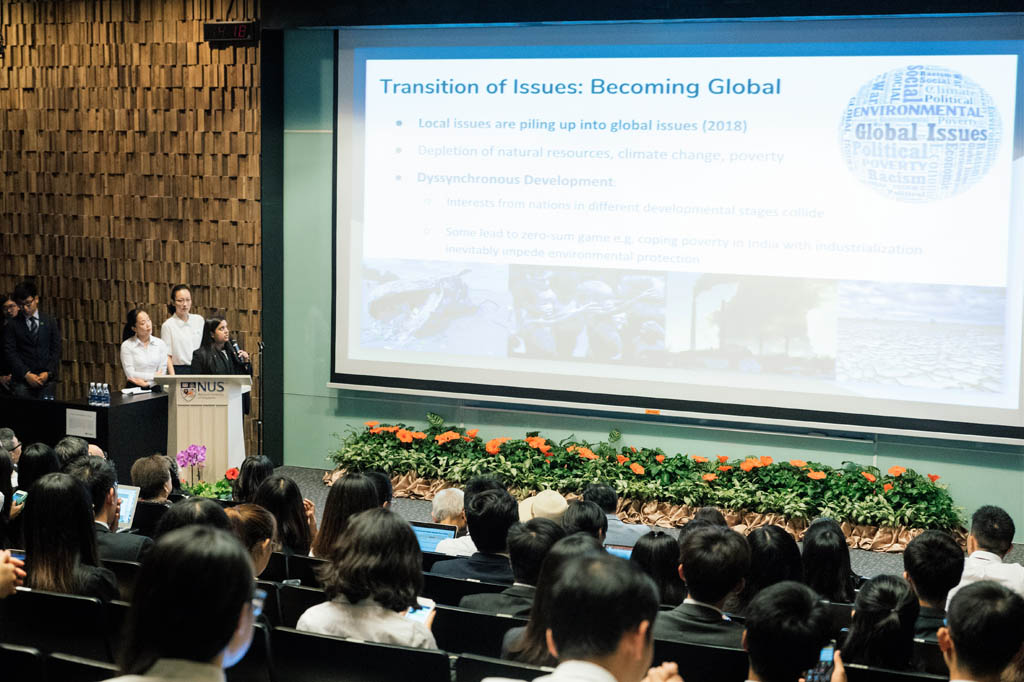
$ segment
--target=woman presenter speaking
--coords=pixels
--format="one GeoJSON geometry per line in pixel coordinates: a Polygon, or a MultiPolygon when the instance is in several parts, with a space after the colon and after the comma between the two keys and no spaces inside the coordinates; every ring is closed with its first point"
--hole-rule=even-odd
{"type": "MultiPolygon", "coordinates": [[[[236,343],[231,340],[229,327],[224,317],[216,315],[205,320],[201,346],[192,354],[191,373],[198,375],[215,375],[252,374],[252,368],[249,355],[246,351],[239,349],[236,343]]],[[[243,397],[243,413],[249,413],[250,396],[246,393],[243,397]]]]}

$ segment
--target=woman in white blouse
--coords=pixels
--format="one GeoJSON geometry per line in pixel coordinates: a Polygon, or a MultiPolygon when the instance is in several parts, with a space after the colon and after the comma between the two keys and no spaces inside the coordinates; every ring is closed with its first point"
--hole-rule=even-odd
{"type": "Polygon", "coordinates": [[[160,337],[168,348],[169,360],[176,374],[189,374],[193,352],[201,345],[203,334],[204,320],[202,316],[190,313],[192,299],[189,287],[184,284],[178,284],[171,289],[171,303],[167,308],[172,314],[161,326],[160,337]]]}
{"type": "Polygon", "coordinates": [[[166,344],[159,338],[152,335],[152,322],[147,312],[134,308],[128,314],[124,332],[124,340],[121,345],[120,352],[121,364],[130,386],[151,387],[155,385],[153,377],[159,375],[173,375],[174,371],[169,359],[169,354],[166,344]]]}

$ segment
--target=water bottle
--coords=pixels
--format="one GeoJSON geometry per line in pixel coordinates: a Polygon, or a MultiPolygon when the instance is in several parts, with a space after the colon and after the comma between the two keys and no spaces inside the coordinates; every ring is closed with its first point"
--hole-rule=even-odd
{"type": "Polygon", "coordinates": [[[110,398],[109,385],[105,383],[102,386],[102,404],[106,406],[110,406],[110,398]]]}
{"type": "Polygon", "coordinates": [[[88,401],[88,405],[95,405],[97,402],[97,390],[95,382],[90,382],[89,386],[88,401]]]}

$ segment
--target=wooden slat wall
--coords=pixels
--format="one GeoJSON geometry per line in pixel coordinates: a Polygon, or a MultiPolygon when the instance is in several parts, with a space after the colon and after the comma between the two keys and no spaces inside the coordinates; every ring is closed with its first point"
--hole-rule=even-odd
{"type": "MultiPolygon", "coordinates": [[[[9,290],[24,277],[35,278],[41,290],[42,308],[60,320],[65,338],[59,398],[85,396],[89,381],[104,381],[119,389],[125,383],[117,355],[126,310],[138,304],[148,310],[157,328],[166,317],[170,286],[184,281],[192,286],[195,313],[224,312],[241,345],[256,354],[261,309],[259,51],[255,46],[213,49],[201,39],[205,21],[257,19],[258,0],[2,0],[2,33],[8,46],[0,67],[0,290],[9,290]]],[[[255,453],[252,417],[247,422],[249,453],[255,453]]]]}

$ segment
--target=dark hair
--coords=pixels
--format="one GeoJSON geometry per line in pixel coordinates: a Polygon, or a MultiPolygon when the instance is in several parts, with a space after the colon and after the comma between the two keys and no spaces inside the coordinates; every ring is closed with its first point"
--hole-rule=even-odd
{"type": "Polygon", "coordinates": [[[973,514],[970,533],[975,539],[980,549],[1004,556],[1011,548],[1015,532],[1015,527],[1012,519],[1006,511],[996,506],[987,505],[981,507],[973,514]]]}
{"type": "Polygon", "coordinates": [[[60,464],[61,470],[65,470],[71,463],[80,458],[88,456],[88,443],[82,438],[75,436],[65,436],[56,445],[54,449],[60,464]]]}
{"type": "Polygon", "coordinates": [[[803,573],[800,550],[796,542],[789,533],[779,526],[768,525],[756,529],[747,536],[751,559],[749,572],[743,589],[739,598],[739,607],[741,611],[762,590],[774,584],[785,581],[801,581],[803,573]]]}
{"type": "Polygon", "coordinates": [[[904,553],[904,567],[915,590],[921,600],[938,608],[943,608],[949,591],[959,583],[962,576],[965,560],[963,551],[957,542],[948,534],[937,530],[927,530],[909,542],[904,553]]]}
{"type": "Polygon", "coordinates": [[[689,596],[698,601],[713,605],[719,603],[739,586],[749,570],[750,552],[745,538],[738,533],[723,526],[711,525],[691,532],[680,541],[680,561],[689,596]]]}
{"type": "Polygon", "coordinates": [[[551,590],[552,596],[548,606],[548,622],[560,660],[592,659],[615,653],[623,635],[638,627],[644,621],[648,622],[647,639],[652,637],[653,624],[658,611],[658,593],[654,582],[637,566],[626,560],[607,554],[576,557],[565,565],[551,590]]]}
{"type": "Polygon", "coordinates": [[[718,526],[728,527],[728,524],[723,514],[717,508],[709,506],[705,506],[698,509],[694,515],[693,520],[701,521],[702,520],[718,526]]]}
{"type": "Polygon", "coordinates": [[[212,499],[197,497],[191,497],[174,502],[160,518],[154,533],[154,540],[178,528],[194,525],[208,526],[231,532],[233,529],[223,507],[212,499]]]}
{"type": "Polygon", "coordinates": [[[20,302],[30,297],[34,297],[38,296],[38,289],[34,281],[28,280],[24,280],[16,285],[12,295],[15,302],[20,302]]]}
{"type": "Polygon", "coordinates": [[[378,496],[378,506],[383,506],[391,502],[393,495],[393,487],[390,477],[385,472],[377,470],[370,470],[363,473],[373,482],[377,490],[378,496]]]}
{"type": "Polygon", "coordinates": [[[251,502],[259,485],[274,472],[274,463],[264,455],[256,455],[245,458],[240,466],[238,478],[235,485],[234,496],[238,502],[251,502]]]}
{"type": "Polygon", "coordinates": [[[130,472],[132,485],[140,487],[140,500],[149,500],[157,497],[163,490],[166,483],[171,477],[170,465],[167,458],[160,454],[156,454],[139,458],[132,465],[130,472]]]}
{"type": "Polygon", "coordinates": [[[919,612],[919,605],[915,594],[907,581],[900,577],[891,575],[879,575],[863,584],[856,598],[849,632],[842,647],[843,661],[897,670],[912,669],[913,645],[915,625],[919,612]]]}
{"type": "Polygon", "coordinates": [[[595,483],[587,486],[583,489],[582,496],[583,500],[597,504],[602,510],[606,514],[616,513],[618,496],[614,489],[609,485],[601,483],[595,483]]]}
{"type": "Polygon", "coordinates": [[[60,462],[53,448],[44,443],[33,443],[25,448],[19,461],[18,474],[19,481],[18,488],[22,490],[29,490],[36,481],[47,474],[60,471],[60,462]]]}
{"type": "Polygon", "coordinates": [[[507,534],[510,527],[518,521],[518,506],[515,500],[507,491],[490,489],[475,494],[464,501],[468,528],[475,545],[480,552],[491,553],[501,553],[507,550],[507,534]]]}
{"type": "Polygon", "coordinates": [[[5,543],[1,546],[7,546],[11,539],[7,537],[7,528],[10,518],[10,510],[12,505],[13,491],[13,487],[11,483],[14,466],[13,460],[9,452],[0,446],[0,492],[3,496],[3,502],[0,506],[0,543],[5,543]]]}
{"type": "Polygon", "coordinates": [[[662,530],[654,530],[637,539],[629,560],[634,562],[653,579],[658,589],[661,604],[679,605],[686,598],[686,588],[678,573],[679,561],[679,547],[675,538],[662,530]]]}
{"type": "Polygon", "coordinates": [[[507,535],[507,542],[511,566],[516,582],[536,586],[543,561],[554,544],[566,536],[565,529],[554,521],[544,518],[535,518],[525,522],[514,523],[509,529],[507,535]]]}
{"type": "Polygon", "coordinates": [[[562,522],[567,534],[572,534],[578,532],[585,532],[603,540],[607,532],[608,520],[603,510],[596,503],[580,500],[574,500],[568,504],[562,518],[562,522]]]}
{"type": "Polygon", "coordinates": [[[276,540],[277,528],[276,521],[271,513],[258,505],[250,503],[245,503],[224,509],[235,535],[247,550],[251,551],[254,546],[268,539],[272,541],[276,540]]]}
{"type": "Polygon", "coordinates": [[[379,502],[378,491],[371,477],[357,473],[350,473],[335,482],[330,488],[324,508],[321,525],[311,548],[314,556],[321,557],[327,556],[349,520],[356,513],[380,506],[379,502]]]}
{"type": "Polygon", "coordinates": [[[814,666],[818,659],[819,651],[827,642],[830,636],[831,618],[827,608],[810,588],[797,582],[784,581],[767,587],[759,592],[750,603],[745,619],[746,636],[745,643],[751,667],[762,682],[792,682],[801,677],[803,671],[814,666]]]}
{"type": "Polygon", "coordinates": [[[94,516],[102,510],[109,491],[117,485],[115,466],[109,460],[99,457],[91,456],[74,461],[69,467],[67,472],[82,482],[86,487],[90,494],[94,516]]]}
{"type": "Polygon", "coordinates": [[[423,586],[422,557],[416,537],[409,523],[390,510],[376,507],[353,515],[330,551],[327,564],[319,568],[319,576],[328,600],[343,595],[352,605],[369,597],[387,609],[398,612],[417,605],[417,598],[423,586]]]}
{"type": "Polygon", "coordinates": [[[122,341],[129,339],[136,335],[134,328],[137,322],[137,318],[140,313],[145,313],[145,310],[138,308],[134,308],[129,310],[126,317],[126,322],[123,328],[122,335],[122,341]]]}
{"type": "Polygon", "coordinates": [[[534,665],[557,665],[557,661],[549,653],[546,641],[546,632],[549,626],[550,602],[554,585],[569,560],[581,556],[593,554],[607,555],[598,539],[586,533],[580,533],[563,538],[553,545],[542,563],[528,622],[521,636],[509,648],[509,659],[534,665]]]}
{"type": "Polygon", "coordinates": [[[227,319],[220,315],[213,315],[205,319],[202,339],[199,347],[208,350],[213,347],[212,335],[222,323],[227,319]]]}
{"type": "Polygon", "coordinates": [[[469,497],[486,490],[507,490],[500,476],[493,474],[485,474],[473,477],[469,480],[464,488],[465,495],[464,502],[468,502],[469,497]]]}
{"type": "Polygon", "coordinates": [[[820,518],[813,522],[804,535],[802,556],[803,574],[803,582],[813,589],[823,598],[831,602],[849,603],[853,601],[855,589],[855,578],[851,569],[849,549],[844,535],[838,523],[832,519],[820,518]]]}
{"type": "Polygon", "coordinates": [[[276,519],[280,541],[286,553],[307,555],[310,550],[312,538],[303,503],[303,499],[299,487],[292,479],[278,473],[267,478],[260,484],[252,501],[270,511],[276,519]]]}
{"type": "Polygon", "coordinates": [[[190,526],[175,530],[160,538],[149,552],[139,574],[127,619],[119,666],[126,675],[144,673],[159,659],[170,658],[209,663],[229,644],[238,625],[239,615],[252,599],[254,591],[253,568],[249,555],[235,537],[222,530],[203,526],[190,526]]]}
{"type": "Polygon", "coordinates": [[[1024,600],[1020,595],[993,581],[981,581],[964,586],[956,592],[950,602],[946,619],[959,666],[974,676],[985,677],[996,675],[1004,669],[1019,652],[1024,635],[1024,600]]]}
{"type": "Polygon", "coordinates": [[[58,472],[45,475],[32,485],[22,513],[24,541],[26,556],[26,587],[65,593],[75,593],[78,589],[78,570],[80,565],[98,566],[91,499],[84,485],[77,479],[67,474],[58,472]]]}
{"type": "Polygon", "coordinates": [[[187,290],[191,293],[190,287],[185,284],[177,284],[172,287],[170,293],[170,301],[172,302],[167,305],[168,313],[172,316],[176,311],[176,307],[174,303],[177,293],[182,290],[187,290]]]}

